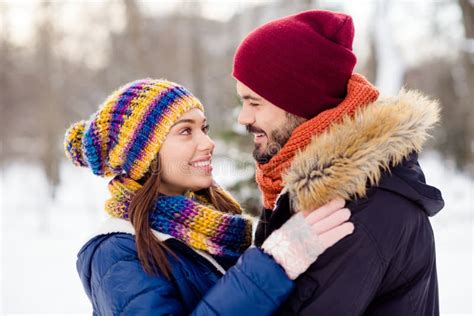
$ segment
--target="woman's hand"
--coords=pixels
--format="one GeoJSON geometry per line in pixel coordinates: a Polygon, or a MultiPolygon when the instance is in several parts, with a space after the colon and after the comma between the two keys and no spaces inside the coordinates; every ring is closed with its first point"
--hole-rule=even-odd
{"type": "Polygon", "coordinates": [[[302,273],[308,269],[310,265],[316,261],[317,257],[327,249],[346,236],[352,233],[354,229],[354,225],[348,221],[351,214],[348,208],[344,208],[345,200],[338,198],[313,211],[305,211],[299,212],[288,220],[281,228],[273,232],[262,245],[262,249],[268,254],[272,255],[275,260],[283,267],[290,279],[295,279],[302,273]]]}
{"type": "Polygon", "coordinates": [[[302,213],[305,217],[305,222],[311,226],[313,233],[317,235],[325,250],[326,249],[332,246],[337,242],[346,236],[352,233],[354,229],[354,224],[348,221],[351,215],[349,208],[344,208],[346,202],[341,198],[337,198],[319,208],[312,211],[304,211],[302,213]]]}

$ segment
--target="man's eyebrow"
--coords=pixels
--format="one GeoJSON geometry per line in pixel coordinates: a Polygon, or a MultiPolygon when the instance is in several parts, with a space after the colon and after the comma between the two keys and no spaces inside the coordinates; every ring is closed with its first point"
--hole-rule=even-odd
{"type": "Polygon", "coordinates": [[[250,95],[244,95],[240,98],[243,100],[261,101],[261,99],[256,97],[254,97],[250,95]]]}
{"type": "MultiPolygon", "coordinates": [[[[184,123],[188,123],[195,124],[196,122],[196,120],[190,119],[182,119],[180,120],[179,120],[172,125],[172,127],[179,124],[184,123]]],[[[202,124],[205,124],[207,121],[206,117],[205,120],[204,118],[202,124]]]]}

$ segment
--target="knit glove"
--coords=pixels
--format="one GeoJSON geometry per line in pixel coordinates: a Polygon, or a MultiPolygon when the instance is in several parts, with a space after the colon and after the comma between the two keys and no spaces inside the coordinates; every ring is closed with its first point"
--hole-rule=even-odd
{"type": "Polygon", "coordinates": [[[335,199],[327,204],[311,212],[299,212],[293,216],[283,225],[266,239],[262,246],[263,251],[273,257],[275,261],[281,265],[287,274],[289,278],[293,280],[308,269],[311,264],[315,262],[319,255],[327,249],[346,236],[352,233],[354,229],[354,225],[347,221],[351,214],[348,208],[344,208],[345,201],[341,199],[335,199]]]}

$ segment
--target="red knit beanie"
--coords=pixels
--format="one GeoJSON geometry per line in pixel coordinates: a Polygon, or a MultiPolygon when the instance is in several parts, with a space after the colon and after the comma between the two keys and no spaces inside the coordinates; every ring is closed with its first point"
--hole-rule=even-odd
{"type": "Polygon", "coordinates": [[[311,10],[272,21],[256,29],[245,38],[238,48],[234,57],[233,76],[258,94],[272,103],[288,112],[308,119],[313,117],[325,110],[336,106],[343,100],[346,95],[347,84],[356,63],[356,57],[352,51],[352,45],[354,34],[354,27],[351,17],[344,14],[320,10],[311,10]]]}

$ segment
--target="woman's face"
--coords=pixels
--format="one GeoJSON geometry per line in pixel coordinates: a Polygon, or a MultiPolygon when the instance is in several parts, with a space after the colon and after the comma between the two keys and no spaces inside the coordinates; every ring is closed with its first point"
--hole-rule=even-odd
{"type": "Polygon", "coordinates": [[[191,109],[180,117],[177,122],[173,125],[160,150],[161,168],[161,179],[160,192],[167,195],[180,195],[189,190],[196,191],[210,187],[213,183],[211,162],[215,143],[208,137],[208,130],[209,126],[203,112],[198,109],[191,109]]]}

